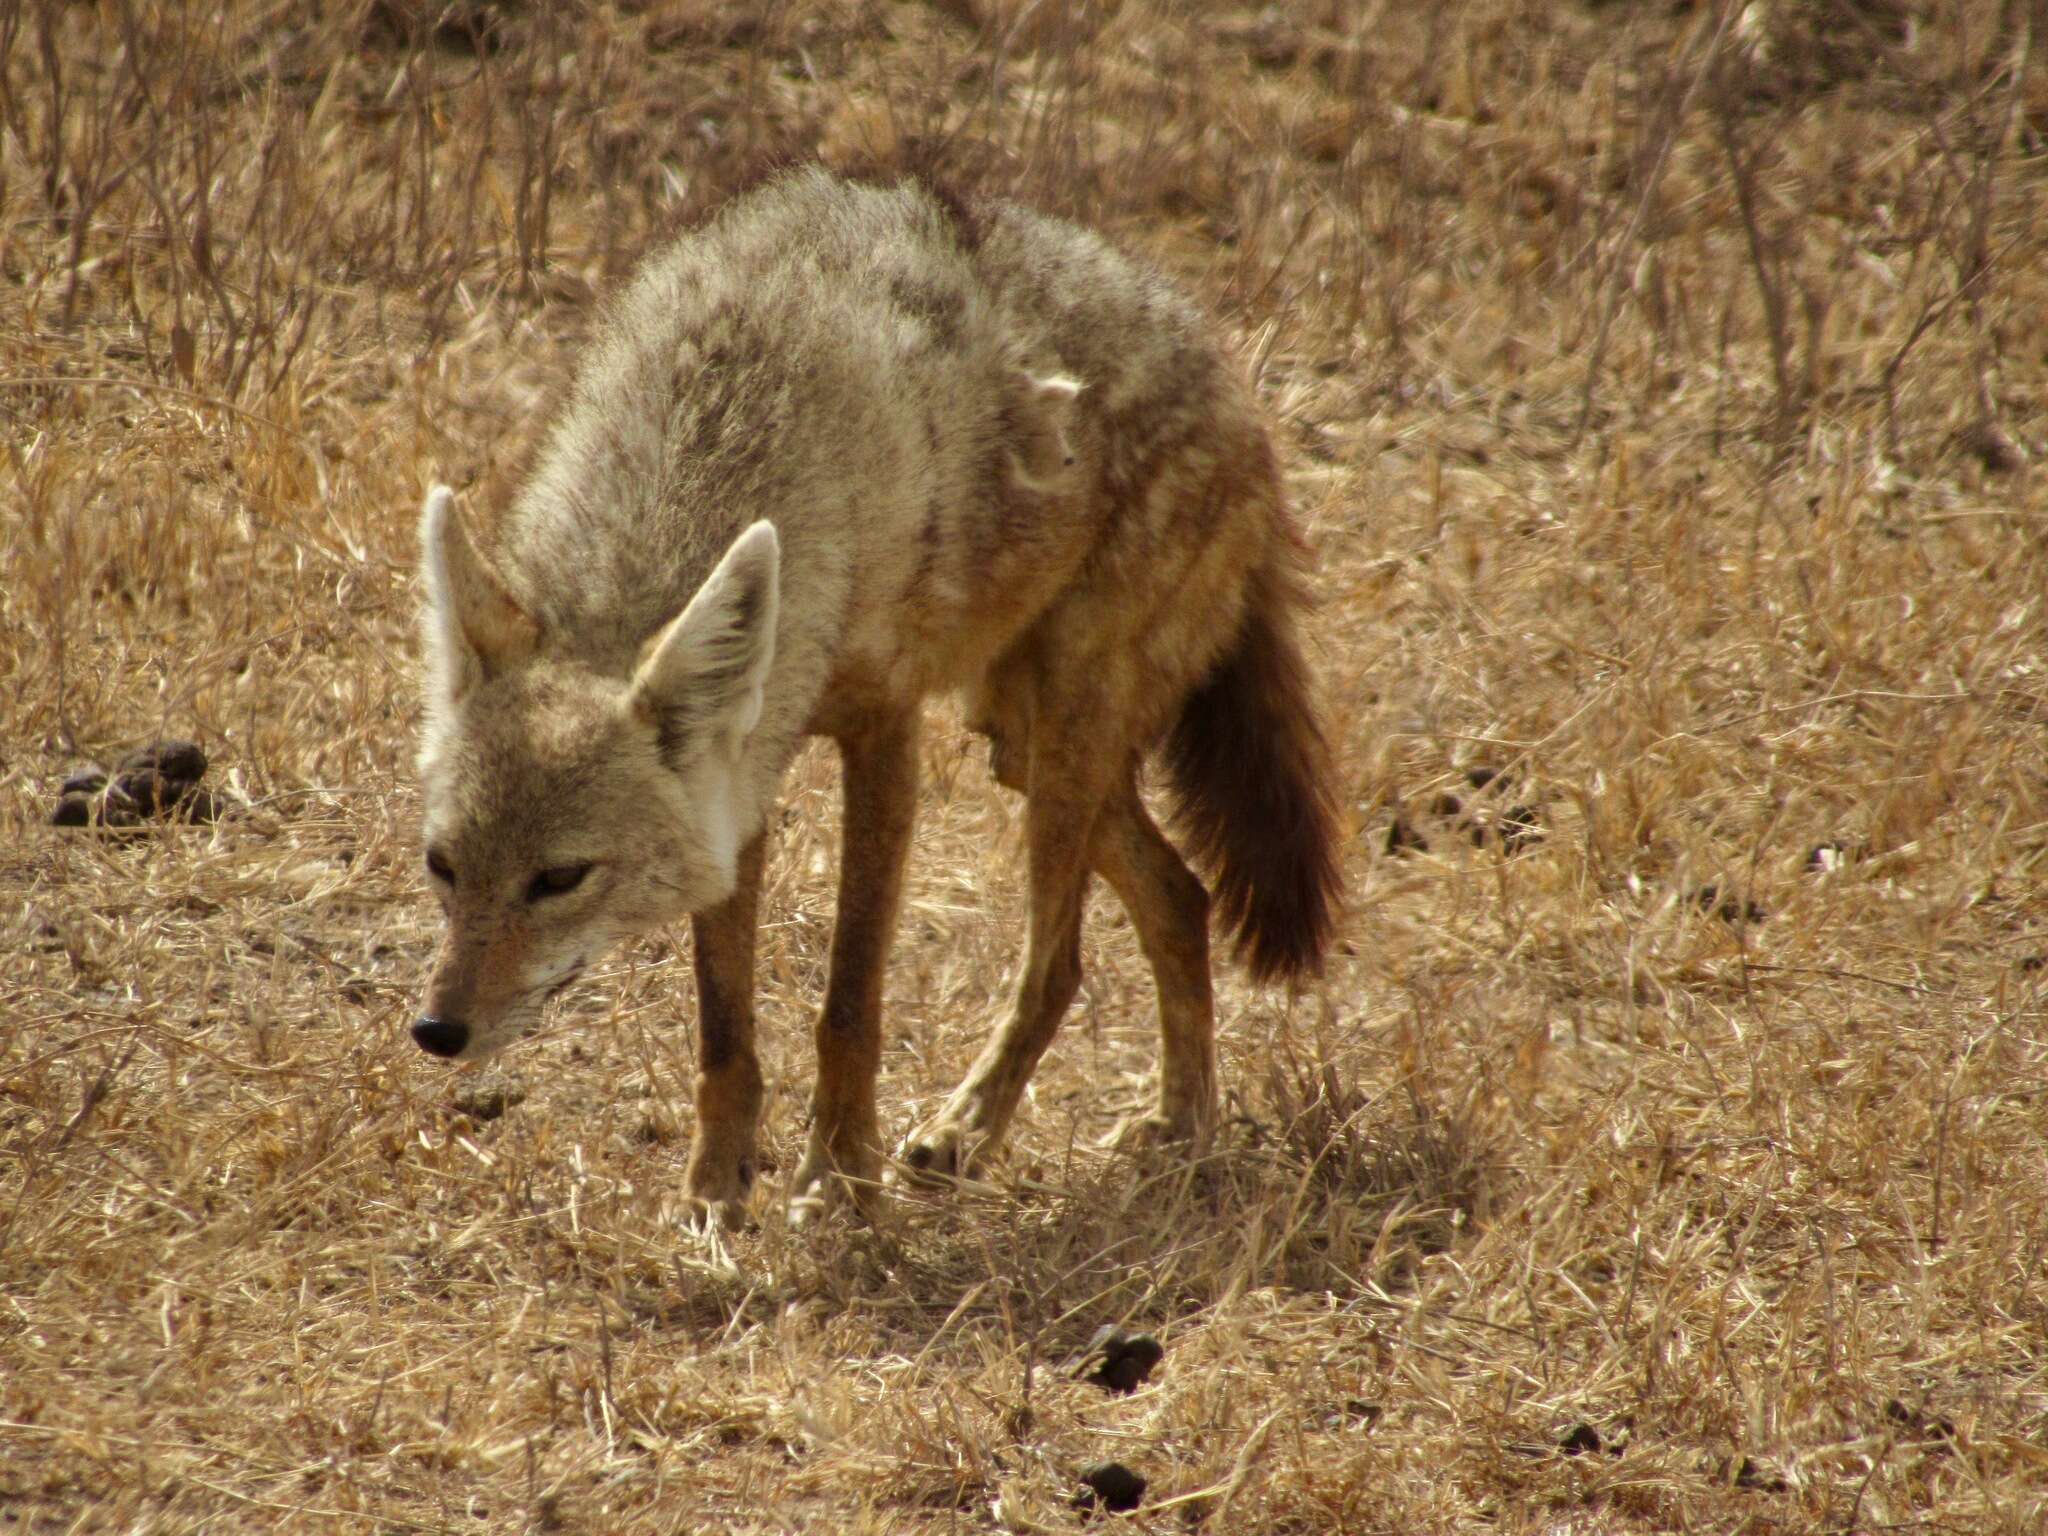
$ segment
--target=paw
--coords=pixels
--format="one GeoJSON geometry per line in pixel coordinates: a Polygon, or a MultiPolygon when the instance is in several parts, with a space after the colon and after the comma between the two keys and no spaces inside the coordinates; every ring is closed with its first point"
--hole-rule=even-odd
{"type": "Polygon", "coordinates": [[[695,1196],[686,1196],[683,1202],[680,1220],[684,1230],[699,1235],[740,1230],[746,1223],[746,1209],[743,1201],[727,1200],[708,1200],[695,1196]]]}
{"type": "Polygon", "coordinates": [[[785,1219],[790,1232],[803,1232],[820,1225],[838,1204],[835,1187],[836,1181],[827,1173],[793,1185],[786,1206],[785,1219]]]}
{"type": "Polygon", "coordinates": [[[880,1158],[869,1146],[836,1151],[815,1138],[789,1187],[788,1222],[793,1231],[811,1226],[835,1209],[847,1205],[863,1216],[871,1215],[880,1191],[880,1158]]]}
{"type": "Polygon", "coordinates": [[[971,1176],[982,1139],[960,1122],[941,1118],[930,1122],[911,1134],[898,1153],[898,1159],[913,1182],[936,1186],[959,1181],[971,1176]]]}
{"type": "Polygon", "coordinates": [[[1130,1117],[1122,1121],[1104,1144],[1108,1148],[1127,1157],[1166,1154],[1184,1157],[1191,1154],[1203,1137],[1204,1119],[1193,1112],[1156,1109],[1149,1113],[1130,1117]]]}
{"type": "Polygon", "coordinates": [[[1105,1145],[1119,1153],[1134,1154],[1183,1145],[1193,1140],[1193,1126],[1178,1117],[1155,1111],[1126,1118],[1114,1130],[1105,1145]]]}
{"type": "Polygon", "coordinates": [[[686,1177],[683,1221],[691,1230],[706,1231],[718,1227],[733,1231],[744,1225],[747,1200],[756,1176],[753,1156],[719,1157],[693,1155],[686,1177]]]}

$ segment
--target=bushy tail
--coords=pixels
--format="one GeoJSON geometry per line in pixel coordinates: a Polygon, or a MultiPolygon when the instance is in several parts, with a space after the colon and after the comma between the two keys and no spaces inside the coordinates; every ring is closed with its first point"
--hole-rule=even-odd
{"type": "Polygon", "coordinates": [[[1244,617],[1235,641],[1203,683],[1189,696],[1166,742],[1164,756],[1178,804],[1178,824],[1195,859],[1212,873],[1216,908],[1225,928],[1235,933],[1238,957],[1258,982],[1317,971],[1334,926],[1342,879],[1338,851],[1339,823],[1328,747],[1311,701],[1309,679],[1292,619],[1300,600],[1291,549],[1284,540],[1252,578],[1244,617]]]}

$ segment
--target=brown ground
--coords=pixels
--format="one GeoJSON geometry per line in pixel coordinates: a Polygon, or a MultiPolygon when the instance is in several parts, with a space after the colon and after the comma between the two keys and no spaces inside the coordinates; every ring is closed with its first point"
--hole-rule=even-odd
{"type": "MultiPolygon", "coordinates": [[[[0,1528],[24,1531],[1065,1531],[1078,1469],[1118,1459],[1149,1478],[1143,1530],[2035,1532],[2048,1520],[2048,889],[2048,495],[2037,463],[2048,446],[2048,44],[2039,5],[1822,0],[1754,5],[1021,3],[590,6],[25,3],[0,8],[0,526],[0,1528]],[[680,933],[624,953],[490,1084],[424,1059],[403,1033],[436,927],[414,844],[411,522],[424,484],[501,474],[602,286],[658,228],[704,209],[777,154],[927,166],[1090,218],[1182,275],[1236,332],[1270,402],[1322,565],[1318,647],[1354,821],[1351,916],[1327,979],[1295,997],[1222,988],[1229,1131],[1200,1165],[1147,1174],[1095,1150],[1151,1063],[1150,985],[1122,914],[1096,901],[1084,996],[986,1195],[896,1200],[876,1227],[785,1233],[774,1202],[797,1150],[829,924],[836,808],[829,755],[801,761],[773,844],[761,984],[772,1099],[760,1229],[710,1248],[672,1226],[693,1062],[680,933]],[[45,825],[65,772],[160,736],[198,739],[246,814],[126,836],[45,825]],[[1072,1354],[1112,1320],[1157,1334],[1165,1362],[1124,1399],[1072,1378],[1072,1354]]],[[[891,1003],[884,1115],[904,1128],[955,1082],[997,1004],[1018,937],[1017,813],[953,720],[937,720],[891,1003]]]]}

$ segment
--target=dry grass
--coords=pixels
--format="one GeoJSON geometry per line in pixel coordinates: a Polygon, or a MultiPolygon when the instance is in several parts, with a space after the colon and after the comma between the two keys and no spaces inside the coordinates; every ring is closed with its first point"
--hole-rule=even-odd
{"type": "MultiPolygon", "coordinates": [[[[1146,1530],[2034,1532],[2048,1519],[2048,966],[2044,697],[2048,55],[2021,5],[1848,0],[1681,6],[1042,3],[541,6],[28,1],[0,12],[0,419],[11,472],[0,505],[0,1527],[18,1531],[1068,1530],[1076,1469],[1117,1458],[1150,1478],[1146,1530]],[[1150,1065],[1150,986],[1122,914],[1097,900],[1084,994],[993,1190],[957,1200],[899,1198],[875,1227],[785,1234],[765,1193],[761,1228],[708,1248],[672,1225],[693,1063],[680,933],[625,953],[504,1066],[515,1103],[500,1114],[403,1036],[436,927],[414,848],[411,519],[424,483],[502,477],[600,288],[659,228],[709,206],[776,154],[927,166],[1085,216],[1183,275],[1240,335],[1280,423],[1327,599],[1316,630],[1355,817],[1347,941],[1324,983],[1293,998],[1222,988],[1230,1130],[1197,1167],[1138,1170],[1094,1149],[1150,1065]],[[156,736],[197,737],[250,810],[218,825],[116,837],[44,825],[64,772],[156,736]],[[1113,1400],[1066,1369],[1095,1326],[1118,1319],[1166,1342],[1155,1383],[1113,1400]]],[[[1017,939],[1017,818],[954,723],[938,720],[893,984],[884,1116],[903,1128],[957,1079],[994,1008],[1017,939]]],[[[762,975],[773,1162],[794,1166],[829,925],[837,795],[821,753],[799,763],[772,854],[762,975]]]]}

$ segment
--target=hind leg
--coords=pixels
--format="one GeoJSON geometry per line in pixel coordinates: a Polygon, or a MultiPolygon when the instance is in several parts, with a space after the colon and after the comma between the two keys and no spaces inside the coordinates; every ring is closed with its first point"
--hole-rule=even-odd
{"type": "Polygon", "coordinates": [[[1216,1092],[1207,891],[1153,821],[1136,790],[1135,765],[1120,794],[1106,807],[1096,826],[1092,846],[1094,866],[1112,886],[1129,913],[1154,977],[1158,998],[1161,1050],[1157,1098],[1153,1112],[1127,1121],[1116,1140],[1126,1147],[1200,1138],[1214,1125],[1216,1092]]]}
{"type": "MultiPolygon", "coordinates": [[[[1032,713],[1028,743],[1026,834],[1030,891],[1026,952],[1014,999],[1005,1022],[940,1111],[910,1135],[900,1155],[911,1168],[934,1175],[959,1176],[970,1171],[977,1156],[993,1149],[1005,1133],[1032,1072],[1056,1033],[1080,982],[1080,929],[1090,871],[1092,833],[1115,778],[1103,765],[1124,761],[1122,745],[1102,752],[1102,700],[1092,694],[1055,711],[1041,708],[1032,713]]],[[[1014,729],[995,737],[998,778],[1013,783],[1019,746],[1014,729]]]]}

